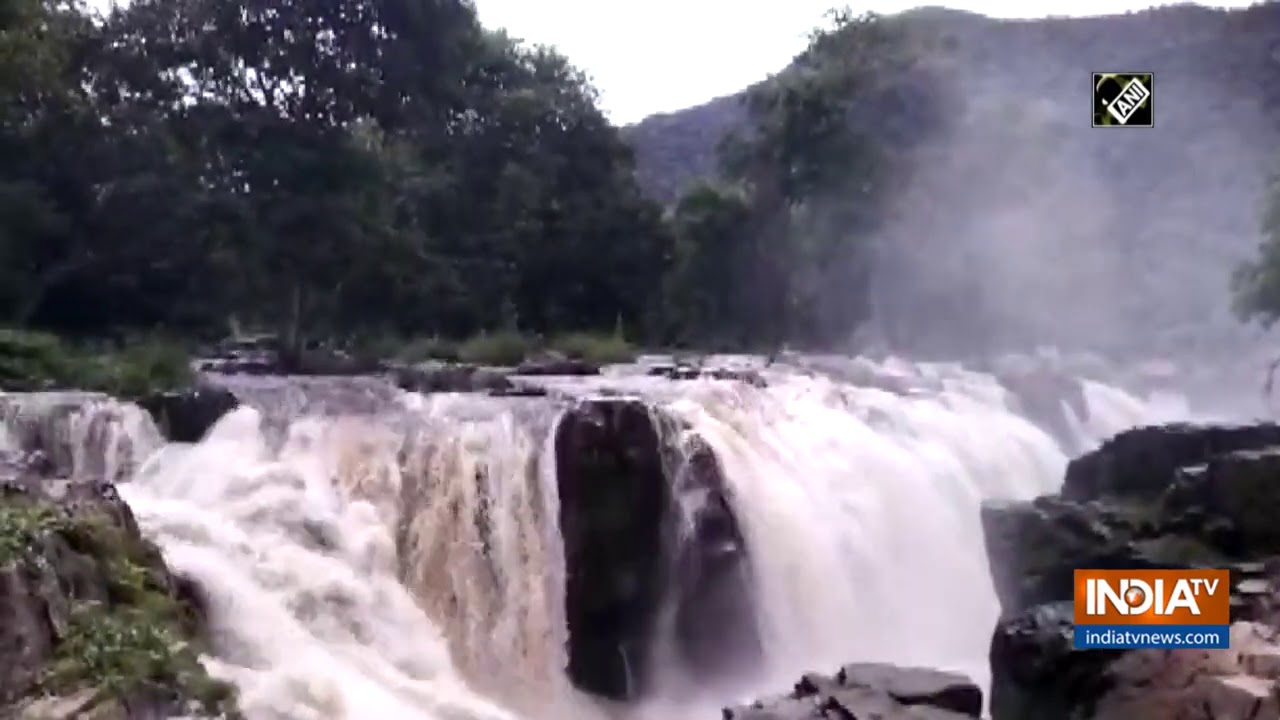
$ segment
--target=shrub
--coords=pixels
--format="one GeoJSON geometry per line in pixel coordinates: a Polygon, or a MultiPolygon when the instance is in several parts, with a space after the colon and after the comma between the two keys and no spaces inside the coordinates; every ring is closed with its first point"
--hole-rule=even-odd
{"type": "Polygon", "coordinates": [[[429,360],[460,361],[460,343],[435,336],[412,339],[397,350],[394,355],[399,360],[414,363],[429,360]]]}
{"type": "Polygon", "coordinates": [[[636,358],[637,350],[618,333],[603,335],[587,333],[571,333],[553,338],[550,348],[570,358],[601,364],[630,362],[636,358]]]}
{"type": "Polygon", "coordinates": [[[458,360],[467,363],[483,365],[508,366],[515,366],[525,359],[535,345],[527,338],[516,331],[505,330],[492,333],[482,333],[472,337],[460,344],[457,349],[458,360]]]}

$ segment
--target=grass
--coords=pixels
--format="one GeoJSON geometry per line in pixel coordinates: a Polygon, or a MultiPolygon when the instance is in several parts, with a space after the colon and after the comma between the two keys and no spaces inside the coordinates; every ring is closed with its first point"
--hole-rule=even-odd
{"type": "MultiPolygon", "coordinates": [[[[71,515],[45,502],[0,506],[0,565],[28,561],[36,572],[59,572],[59,567],[49,557],[63,554],[56,551],[45,554],[50,542],[59,542],[95,564],[99,577],[105,578],[107,603],[68,598],[73,606],[66,633],[56,645],[53,661],[45,669],[38,690],[61,696],[89,687],[95,691],[95,701],[146,698],[171,701],[176,706],[192,703],[211,716],[233,720],[241,718],[233,686],[209,676],[200,661],[200,649],[187,639],[194,625],[194,611],[176,599],[169,590],[158,550],[142,538],[131,535],[103,513],[90,510],[71,515]]],[[[61,587],[74,587],[74,583],[58,580],[61,587]]]]}
{"type": "Polygon", "coordinates": [[[96,352],[74,347],[51,334],[0,328],[0,390],[25,391],[72,389],[104,392],[122,398],[137,398],[152,392],[177,389],[190,383],[192,379],[190,356],[180,344],[162,339],[142,337],[127,342],[120,348],[96,352]]]}

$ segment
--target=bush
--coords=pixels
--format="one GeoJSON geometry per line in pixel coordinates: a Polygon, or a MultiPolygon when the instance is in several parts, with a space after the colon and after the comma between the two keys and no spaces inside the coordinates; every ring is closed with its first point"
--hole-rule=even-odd
{"type": "Polygon", "coordinates": [[[83,381],[87,369],[57,337],[46,333],[32,332],[9,329],[0,329],[0,390],[13,391],[35,391],[47,389],[74,387],[83,381]]]}
{"type": "Polygon", "coordinates": [[[502,366],[514,366],[523,361],[535,346],[529,339],[515,331],[500,331],[493,333],[482,333],[463,342],[457,347],[457,359],[463,362],[472,364],[502,366]]]}
{"type": "Polygon", "coordinates": [[[0,328],[0,390],[21,392],[60,389],[98,391],[125,398],[139,397],[154,391],[176,389],[192,382],[191,358],[181,345],[156,339],[139,339],[120,350],[89,353],[72,347],[51,334],[0,328]]]}
{"type": "Polygon", "coordinates": [[[92,360],[95,370],[86,389],[96,390],[124,398],[135,398],[154,392],[178,389],[191,383],[193,376],[190,356],[180,344],[158,339],[140,339],[130,343],[120,351],[96,356],[92,360]]]}
{"type": "Polygon", "coordinates": [[[618,333],[607,335],[599,335],[588,333],[570,333],[553,339],[550,345],[551,349],[573,359],[577,359],[599,364],[620,363],[633,361],[638,353],[636,349],[618,333]]]}
{"type": "Polygon", "coordinates": [[[414,363],[429,360],[458,361],[460,357],[460,343],[435,336],[412,339],[401,347],[393,354],[396,359],[406,362],[414,363]]]}

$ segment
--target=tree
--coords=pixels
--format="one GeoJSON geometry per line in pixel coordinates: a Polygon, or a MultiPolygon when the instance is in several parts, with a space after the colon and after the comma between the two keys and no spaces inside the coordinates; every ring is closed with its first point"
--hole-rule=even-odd
{"type": "Polygon", "coordinates": [[[1273,177],[1265,197],[1261,225],[1263,237],[1255,258],[1240,265],[1232,276],[1233,308],[1243,321],[1255,320],[1268,329],[1280,318],[1280,173],[1273,177]]]}

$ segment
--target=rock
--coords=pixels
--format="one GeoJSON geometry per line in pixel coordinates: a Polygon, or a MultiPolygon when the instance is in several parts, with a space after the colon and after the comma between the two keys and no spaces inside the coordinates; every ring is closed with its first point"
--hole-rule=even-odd
{"type": "Polygon", "coordinates": [[[514,371],[515,375],[538,376],[588,376],[599,375],[601,370],[600,365],[581,359],[563,357],[530,358],[519,364],[514,371]]]}
{"type": "Polygon", "coordinates": [[[616,700],[641,697],[651,688],[653,639],[662,607],[675,607],[676,656],[660,662],[681,664],[695,681],[739,670],[759,655],[746,588],[746,553],[715,457],[697,438],[687,437],[678,423],[636,399],[596,397],[573,406],[560,420],[555,439],[560,502],[560,522],[566,562],[566,611],[569,634],[569,676],[578,688],[616,700]]]}
{"type": "Polygon", "coordinates": [[[1280,426],[1272,423],[1238,426],[1200,425],[1182,423],[1132,429],[1116,435],[1096,450],[1072,461],[1068,466],[1061,493],[1064,499],[1082,501],[1106,498],[1152,499],[1163,493],[1179,468],[1205,463],[1214,456],[1238,450],[1260,449],[1280,444],[1280,426]]]}
{"type": "Polygon", "coordinates": [[[1274,682],[1280,674],[1280,648],[1272,640],[1280,624],[1280,533],[1273,524],[1280,511],[1280,447],[1280,429],[1270,424],[1237,427],[1180,424],[1127,431],[1070,464],[1062,494],[1025,503],[987,504],[981,517],[993,579],[1003,612],[991,642],[992,720],[1146,720],[1234,718],[1277,720],[1274,682]],[[1072,648],[1072,576],[1075,568],[1170,568],[1199,566],[1231,569],[1232,638],[1230,651],[1207,650],[1077,651],[1072,648]]]}
{"type": "Polygon", "coordinates": [[[864,718],[880,720],[958,720],[981,717],[983,693],[972,681],[960,675],[930,669],[892,666],[887,664],[859,663],[845,666],[834,675],[808,674],[801,678],[790,694],[742,706],[725,708],[722,714],[723,720],[860,720],[864,718]]]}
{"type": "MultiPolygon", "coordinates": [[[[689,528],[687,540],[680,545],[676,557],[676,636],[681,658],[700,681],[708,682],[742,676],[758,668],[763,658],[753,601],[754,593],[747,555],[746,544],[730,505],[724,472],[713,450],[701,437],[688,433],[678,433],[686,437],[680,448],[665,448],[671,457],[666,466],[676,468],[671,483],[677,498],[674,509],[682,515],[681,526],[689,528]]],[[[669,430],[667,437],[678,434],[669,430]]]]}
{"type": "Polygon", "coordinates": [[[1016,618],[1002,621],[993,640],[991,659],[993,674],[991,713],[993,720],[1157,720],[1280,719],[1274,678],[1256,670],[1274,668],[1269,659],[1280,656],[1280,647],[1273,642],[1274,630],[1243,621],[1233,624],[1230,650],[1160,650],[1108,651],[1072,649],[1071,603],[1040,606],[1016,618]]]}
{"type": "Polygon", "coordinates": [[[432,362],[418,365],[392,367],[388,372],[393,383],[403,390],[422,393],[453,392],[492,392],[501,393],[513,391],[516,387],[504,371],[497,369],[465,364],[432,362]]]}
{"type": "Polygon", "coordinates": [[[43,392],[0,395],[0,423],[21,452],[37,453],[46,460],[48,474],[60,477],[78,476],[98,478],[116,482],[128,479],[136,467],[161,441],[148,415],[135,404],[119,401],[104,394],[84,392],[43,392]],[[131,427],[138,432],[126,431],[131,427]]]}
{"type": "Polygon", "coordinates": [[[681,364],[674,365],[656,365],[648,368],[647,375],[657,377],[664,377],[674,380],[684,380],[707,379],[735,381],[743,382],[758,387],[767,387],[767,380],[757,371],[752,369],[720,367],[704,368],[700,366],[681,364]]]}
{"type": "Polygon", "coordinates": [[[0,609],[6,620],[0,624],[0,717],[31,718],[154,718],[189,715],[193,709],[207,716],[237,718],[234,689],[209,677],[199,661],[200,643],[187,630],[203,623],[193,608],[181,600],[175,578],[169,573],[157,548],[142,538],[132,514],[110,483],[45,479],[37,483],[0,483],[5,489],[0,494],[0,609]]]}
{"type": "Polygon", "coordinates": [[[150,413],[156,424],[169,442],[195,443],[199,441],[222,416],[239,406],[239,401],[229,389],[209,385],[199,385],[185,390],[150,394],[138,400],[138,404],[150,413]]]}
{"type": "Polygon", "coordinates": [[[1018,614],[1003,617],[995,628],[989,655],[992,676],[990,701],[992,720],[1073,720],[1078,717],[1091,717],[1092,706],[1111,686],[1105,669],[1124,652],[1107,650],[1074,650],[1073,602],[1068,601],[1038,605],[1018,614]]]}
{"type": "Polygon", "coordinates": [[[1180,469],[1175,474],[1173,483],[1163,497],[1162,513],[1170,524],[1176,524],[1190,532],[1200,531],[1208,541],[1230,557],[1257,557],[1280,554],[1280,525],[1276,521],[1280,511],[1280,446],[1257,450],[1238,450],[1217,455],[1200,464],[1180,469]]]}

